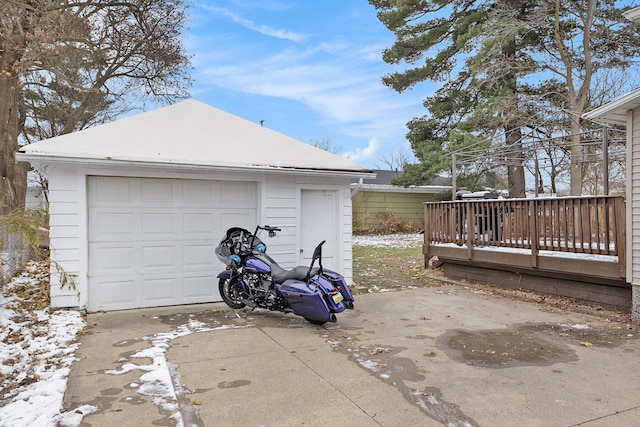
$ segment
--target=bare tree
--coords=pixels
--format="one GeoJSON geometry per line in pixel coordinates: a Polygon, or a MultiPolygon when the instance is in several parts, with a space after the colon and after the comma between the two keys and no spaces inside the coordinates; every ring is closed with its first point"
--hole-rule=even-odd
{"type": "Polygon", "coordinates": [[[398,171],[402,171],[405,165],[409,163],[409,155],[403,150],[401,149],[396,152],[388,154],[380,158],[380,160],[389,170],[398,171]]]}
{"type": "Polygon", "coordinates": [[[180,37],[186,18],[184,0],[103,0],[98,2],[90,0],[3,0],[0,6],[0,174],[0,214],[23,206],[26,189],[26,165],[14,162],[20,134],[27,142],[68,133],[108,120],[149,98],[164,104],[186,96],[190,81],[188,74],[190,58],[186,53],[180,37]]]}
{"type": "Polygon", "coordinates": [[[340,147],[333,146],[330,139],[326,138],[322,138],[321,140],[311,140],[311,145],[315,147],[331,153],[334,154],[338,155],[342,154],[342,148],[340,147]]]}

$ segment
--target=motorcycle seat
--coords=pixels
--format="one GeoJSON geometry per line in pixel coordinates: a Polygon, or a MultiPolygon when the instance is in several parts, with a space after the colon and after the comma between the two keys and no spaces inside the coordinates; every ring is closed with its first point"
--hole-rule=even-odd
{"type": "MultiPolygon", "coordinates": [[[[282,283],[288,280],[307,280],[307,273],[309,272],[309,268],[304,266],[297,266],[290,270],[283,269],[275,263],[271,265],[271,275],[274,282],[278,283],[282,283]]],[[[319,269],[320,268],[316,267],[312,269],[310,276],[312,276],[318,273],[319,269]]]]}

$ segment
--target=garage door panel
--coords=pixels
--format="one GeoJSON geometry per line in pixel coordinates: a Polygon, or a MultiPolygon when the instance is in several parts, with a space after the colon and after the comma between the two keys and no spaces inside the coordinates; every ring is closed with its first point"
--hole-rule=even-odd
{"type": "Polygon", "coordinates": [[[183,280],[184,286],[183,295],[186,303],[191,303],[200,302],[203,298],[211,300],[219,299],[219,295],[217,289],[217,281],[214,275],[202,275],[200,276],[186,276],[183,280]]]}
{"type": "Polygon", "coordinates": [[[164,205],[168,203],[172,203],[175,199],[175,191],[174,193],[175,180],[149,179],[141,179],[141,202],[146,205],[159,203],[160,205],[164,205]]]}
{"type": "Polygon", "coordinates": [[[139,182],[135,181],[112,177],[92,177],[89,184],[90,202],[94,204],[125,203],[130,204],[136,199],[135,195],[139,194],[139,182]]]}
{"type": "Polygon", "coordinates": [[[88,308],[92,310],[108,310],[219,301],[216,274],[225,267],[215,256],[214,249],[228,227],[239,226],[254,230],[257,216],[257,183],[120,177],[89,177],[89,283],[88,308]]]}
{"type": "Polygon", "coordinates": [[[166,303],[170,304],[178,297],[180,293],[176,286],[179,282],[175,277],[172,276],[168,277],[146,278],[142,280],[144,304],[146,306],[163,305],[162,303],[166,303]]]}
{"type": "Polygon", "coordinates": [[[173,239],[179,234],[178,223],[176,215],[170,212],[164,213],[152,212],[146,212],[141,214],[142,222],[142,240],[173,239]]]}
{"type": "Polygon", "coordinates": [[[210,206],[219,199],[220,184],[212,181],[185,181],[182,183],[183,195],[183,202],[189,204],[194,204],[198,205],[207,204],[210,206]]]}
{"type": "Polygon", "coordinates": [[[220,197],[220,201],[222,204],[227,203],[235,203],[235,207],[250,207],[255,205],[255,186],[251,183],[237,182],[235,183],[227,183],[221,187],[220,197]]]}
{"type": "Polygon", "coordinates": [[[191,213],[183,213],[183,231],[186,236],[193,236],[210,237],[213,235],[215,226],[215,217],[213,213],[191,213]]]}
{"type": "Polygon", "coordinates": [[[90,267],[90,274],[98,276],[109,276],[109,277],[134,275],[138,273],[138,267],[140,259],[137,255],[139,251],[137,247],[133,246],[120,246],[108,247],[101,247],[96,249],[95,260],[90,267]]]}
{"type": "Polygon", "coordinates": [[[174,271],[175,267],[175,263],[179,256],[179,249],[174,245],[166,245],[164,246],[144,246],[142,249],[142,261],[143,273],[146,274],[156,272],[174,271]]]}
{"type": "Polygon", "coordinates": [[[140,306],[142,299],[142,289],[136,285],[135,281],[130,279],[121,279],[119,280],[100,280],[94,283],[89,291],[89,301],[90,309],[97,310],[109,310],[135,308],[140,306]]]}
{"type": "Polygon", "coordinates": [[[131,236],[138,227],[136,215],[132,212],[107,211],[103,212],[95,212],[90,215],[89,221],[91,225],[90,233],[94,236],[95,241],[121,241],[124,236],[131,236]]]}
{"type": "Polygon", "coordinates": [[[214,250],[214,245],[210,243],[205,245],[185,245],[183,248],[183,265],[185,270],[200,270],[205,269],[210,270],[212,266],[212,261],[215,255],[214,250]]]}
{"type": "MultiPolygon", "coordinates": [[[[255,214],[248,212],[237,211],[235,212],[226,212],[220,213],[220,217],[221,229],[225,231],[231,227],[240,227],[245,228],[252,232],[255,230],[256,223],[255,214]]],[[[224,235],[224,232],[217,237],[221,239],[224,235]]]]}

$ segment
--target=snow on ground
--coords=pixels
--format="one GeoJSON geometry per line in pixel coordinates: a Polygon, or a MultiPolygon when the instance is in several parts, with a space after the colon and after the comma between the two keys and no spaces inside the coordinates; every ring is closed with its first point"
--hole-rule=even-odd
{"type": "Polygon", "coordinates": [[[418,246],[422,244],[424,239],[424,235],[418,233],[414,234],[401,234],[379,235],[353,235],[353,245],[356,246],[381,247],[408,248],[418,246]]]}
{"type": "Polygon", "coordinates": [[[0,289],[0,425],[9,427],[14,426],[52,426],[57,423],[67,425],[66,417],[61,411],[66,382],[70,367],[75,359],[74,353],[78,346],[76,339],[78,333],[84,329],[85,324],[80,314],[75,311],[57,311],[51,312],[46,308],[33,310],[34,295],[38,294],[48,281],[48,264],[44,262],[30,262],[24,272],[0,289]]]}
{"type": "Polygon", "coordinates": [[[130,356],[130,359],[152,360],[149,364],[124,363],[119,370],[108,370],[104,372],[113,375],[120,375],[132,371],[141,371],[140,383],[130,385],[137,387],[138,393],[152,397],[155,405],[161,408],[163,412],[171,413],[170,417],[175,423],[175,427],[185,427],[181,411],[195,411],[195,408],[187,408],[188,403],[184,401],[181,408],[178,404],[179,395],[184,394],[184,390],[179,390],[180,382],[176,367],[167,360],[166,353],[172,340],[194,333],[222,330],[233,328],[240,329],[255,326],[251,323],[243,326],[229,325],[223,325],[211,328],[191,317],[186,323],[166,332],[160,332],[152,336],[145,336],[144,340],[150,342],[151,346],[130,356]]]}
{"type": "MultiPolygon", "coordinates": [[[[63,399],[71,366],[76,359],[75,352],[78,348],[77,336],[85,331],[86,324],[79,312],[71,310],[51,311],[42,301],[42,295],[48,294],[48,262],[30,262],[22,273],[0,288],[0,427],[30,427],[79,426],[84,416],[98,409],[87,405],[63,413],[63,399]],[[45,305],[45,309],[34,305],[45,305]]],[[[185,334],[210,330],[194,323],[188,323],[175,330],[144,338],[151,343],[151,347],[131,357],[142,358],[151,357],[155,362],[148,365],[131,363],[123,366],[121,371],[109,372],[116,375],[131,370],[141,370],[139,393],[155,397],[156,405],[170,408],[176,401],[176,394],[171,379],[171,367],[165,359],[165,353],[171,340],[185,334]]],[[[354,245],[381,247],[413,247],[422,244],[423,234],[397,234],[380,236],[354,236],[354,245]]],[[[180,417],[176,414],[177,425],[182,425],[180,417]]]]}
{"type": "MultiPolygon", "coordinates": [[[[42,295],[48,293],[48,264],[31,262],[22,274],[0,289],[0,427],[34,427],[77,426],[81,424],[84,416],[99,409],[88,404],[63,413],[63,400],[71,365],[76,359],[75,352],[78,348],[77,336],[85,331],[86,324],[79,312],[63,310],[50,312],[48,308],[34,310],[34,304],[44,305],[42,295]]],[[[167,362],[165,354],[171,340],[188,334],[237,327],[225,325],[214,328],[208,328],[191,318],[187,323],[167,332],[162,332],[144,339],[150,342],[150,347],[135,354],[131,358],[151,358],[153,362],[149,364],[127,363],[120,370],[107,372],[115,375],[134,370],[141,370],[140,382],[137,386],[139,393],[154,397],[154,403],[165,410],[174,410],[174,420],[177,426],[183,426],[180,414],[176,409],[178,391],[174,386],[175,369],[167,362]]]]}

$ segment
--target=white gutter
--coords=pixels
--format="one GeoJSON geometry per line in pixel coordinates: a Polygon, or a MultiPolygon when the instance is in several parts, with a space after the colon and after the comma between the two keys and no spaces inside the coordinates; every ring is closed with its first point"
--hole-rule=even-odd
{"type": "Polygon", "coordinates": [[[582,117],[588,120],[601,121],[622,125],[626,125],[627,121],[627,111],[640,106],[640,88],[626,94],[619,98],[601,106],[589,112],[583,114],[582,117]]]}
{"type": "Polygon", "coordinates": [[[160,162],[127,160],[103,159],[75,157],[62,157],[58,156],[16,152],[16,160],[30,163],[37,169],[36,164],[46,164],[55,163],[59,164],[82,165],[117,167],[134,167],[147,168],[176,169],[196,171],[211,171],[236,172],[243,170],[254,172],[269,173],[277,174],[285,172],[296,175],[311,176],[323,176],[330,175],[334,177],[369,179],[375,178],[376,174],[367,170],[357,171],[322,169],[311,169],[258,165],[210,165],[187,163],[160,162]]]}
{"type": "Polygon", "coordinates": [[[371,184],[353,184],[352,185],[356,190],[354,194],[354,188],[352,188],[352,196],[360,191],[382,192],[405,193],[432,194],[437,194],[443,192],[452,190],[452,186],[437,186],[433,185],[405,187],[391,185],[371,184]]]}
{"type": "Polygon", "coordinates": [[[640,7],[635,7],[637,8],[631,9],[623,13],[623,16],[627,19],[634,22],[640,22],[640,7]]]}

